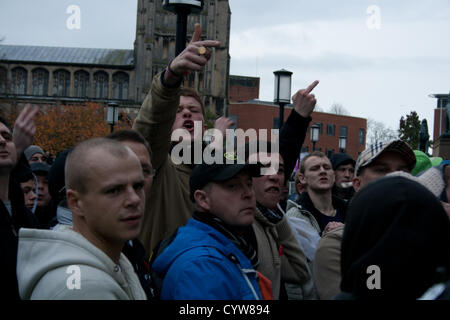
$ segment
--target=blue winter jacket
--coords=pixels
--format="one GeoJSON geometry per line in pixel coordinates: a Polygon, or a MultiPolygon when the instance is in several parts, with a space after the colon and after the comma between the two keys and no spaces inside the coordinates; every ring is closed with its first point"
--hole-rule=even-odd
{"type": "Polygon", "coordinates": [[[179,228],[176,237],[154,262],[152,268],[163,280],[161,292],[161,299],[166,300],[260,300],[261,296],[256,273],[248,258],[225,236],[211,226],[191,218],[185,226],[179,228]]]}

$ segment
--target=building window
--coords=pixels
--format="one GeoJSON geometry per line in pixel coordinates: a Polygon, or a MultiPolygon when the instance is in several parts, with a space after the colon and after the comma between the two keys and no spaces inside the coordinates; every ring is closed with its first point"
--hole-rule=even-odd
{"type": "Polygon", "coordinates": [[[340,129],[340,136],[347,137],[348,135],[348,127],[346,126],[341,126],[340,129]]]}
{"type": "Polygon", "coordinates": [[[89,73],[85,71],[81,70],[78,71],[74,73],[74,96],[77,97],[87,97],[89,92],[89,73]]]}
{"type": "Polygon", "coordinates": [[[59,70],[54,71],[53,76],[53,95],[56,96],[62,96],[66,97],[69,96],[70,88],[70,72],[61,69],[59,70]]]}
{"type": "Polygon", "coordinates": [[[48,94],[49,76],[49,72],[43,68],[39,68],[32,71],[32,94],[38,96],[47,96],[48,94]]]}
{"type": "Polygon", "coordinates": [[[18,95],[24,95],[26,94],[27,82],[27,70],[24,70],[26,69],[19,67],[15,67],[17,68],[12,69],[12,83],[11,85],[12,93],[18,95]]]}
{"type": "Polygon", "coordinates": [[[309,147],[307,146],[302,146],[301,151],[301,153],[305,153],[309,152],[309,147]]]}
{"type": "Polygon", "coordinates": [[[109,83],[108,76],[107,72],[99,71],[94,74],[94,94],[95,98],[103,99],[108,98],[108,89],[109,83]]]}
{"type": "Polygon", "coordinates": [[[337,127],[333,124],[327,124],[326,130],[327,132],[325,133],[329,136],[335,136],[335,127],[337,127]]]}
{"type": "Polygon", "coordinates": [[[322,135],[323,133],[323,123],[321,123],[315,122],[314,124],[318,126],[319,126],[319,135],[322,135]]]}
{"type": "Polygon", "coordinates": [[[0,94],[6,94],[7,92],[7,70],[4,68],[0,68],[0,94]]]}
{"type": "Polygon", "coordinates": [[[127,74],[123,72],[118,72],[113,75],[113,98],[116,99],[128,99],[128,94],[129,78],[128,74],[127,74]]]}
{"type": "Polygon", "coordinates": [[[360,146],[363,145],[364,145],[365,139],[365,130],[362,128],[359,129],[358,141],[360,146]]]}

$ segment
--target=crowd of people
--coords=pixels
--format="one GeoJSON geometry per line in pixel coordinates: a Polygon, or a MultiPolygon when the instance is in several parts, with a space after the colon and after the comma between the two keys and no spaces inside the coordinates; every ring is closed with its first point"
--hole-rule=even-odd
{"type": "MultiPolygon", "coordinates": [[[[215,152],[224,161],[213,163],[176,163],[169,153],[181,141],[171,141],[172,131],[186,129],[188,141],[195,147],[194,122],[200,122],[206,129],[204,101],[195,90],[182,86],[185,74],[201,70],[221,43],[213,40],[200,40],[200,26],[196,25],[191,43],[156,76],[131,130],[116,131],[105,137],[88,139],[61,153],[52,162],[41,147],[32,144],[36,130],[33,119],[38,111],[36,107],[25,107],[12,127],[0,117],[0,162],[1,270],[11,299],[221,300],[440,299],[450,299],[450,161],[430,157],[400,140],[380,142],[367,148],[355,159],[344,153],[333,154],[330,159],[320,151],[315,151],[298,160],[316,102],[313,90],[318,81],[296,92],[293,98],[293,109],[280,131],[279,143],[257,140],[241,145],[231,154],[219,148],[215,152]],[[289,194],[287,186],[289,180],[294,180],[295,190],[289,194]]],[[[234,123],[223,116],[215,121],[215,128],[223,133],[234,123]]]]}

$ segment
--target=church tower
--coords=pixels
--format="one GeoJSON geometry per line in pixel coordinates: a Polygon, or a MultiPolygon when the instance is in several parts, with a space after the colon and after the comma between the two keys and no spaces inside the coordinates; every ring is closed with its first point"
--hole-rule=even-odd
{"type": "MultiPolygon", "coordinates": [[[[228,97],[228,84],[230,59],[229,54],[229,46],[231,13],[228,0],[205,0],[203,10],[199,15],[193,14],[189,15],[187,26],[187,42],[193,34],[195,23],[200,23],[202,30],[201,40],[210,39],[220,41],[221,47],[217,49],[203,71],[191,73],[185,80],[184,85],[196,89],[204,99],[205,104],[209,110],[219,115],[223,114],[227,105],[228,97]]],[[[176,15],[163,9],[161,0],[138,0],[136,35],[134,46],[134,53],[136,78],[136,100],[142,102],[149,91],[153,76],[164,69],[175,54],[176,24],[176,15]]]]}

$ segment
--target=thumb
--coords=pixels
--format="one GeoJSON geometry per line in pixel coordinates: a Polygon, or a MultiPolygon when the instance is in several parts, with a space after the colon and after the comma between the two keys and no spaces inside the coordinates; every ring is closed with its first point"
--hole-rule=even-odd
{"type": "Polygon", "coordinates": [[[194,29],[195,27],[194,31],[194,35],[193,33],[192,39],[190,43],[192,43],[200,40],[200,38],[202,31],[199,23],[196,23],[194,29]]]}

